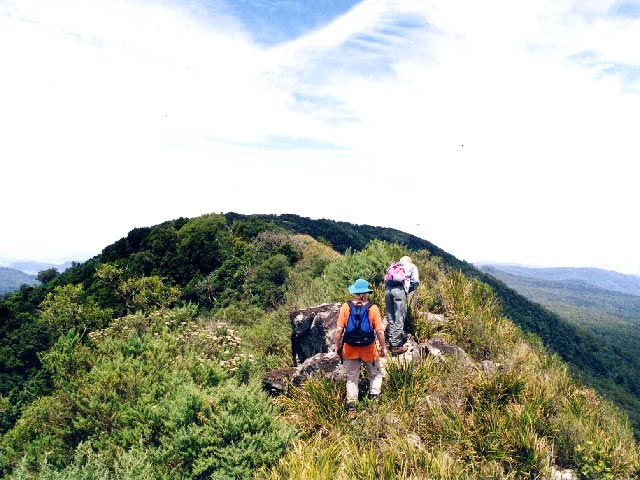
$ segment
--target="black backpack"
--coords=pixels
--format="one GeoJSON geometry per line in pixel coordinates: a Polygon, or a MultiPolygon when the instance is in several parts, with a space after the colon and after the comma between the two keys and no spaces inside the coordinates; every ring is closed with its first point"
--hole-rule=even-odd
{"type": "Polygon", "coordinates": [[[356,305],[351,301],[349,301],[350,312],[343,338],[344,343],[353,346],[364,346],[372,344],[375,340],[375,333],[370,321],[368,312],[371,302],[364,305],[356,305]]]}

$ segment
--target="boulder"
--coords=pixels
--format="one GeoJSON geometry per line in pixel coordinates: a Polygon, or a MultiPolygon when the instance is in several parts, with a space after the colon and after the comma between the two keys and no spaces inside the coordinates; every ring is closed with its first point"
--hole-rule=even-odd
{"type": "Polygon", "coordinates": [[[346,372],[339,358],[335,352],[329,353],[319,353],[307,359],[300,366],[281,369],[267,373],[262,380],[263,388],[270,394],[275,396],[284,393],[289,385],[301,386],[305,380],[312,376],[322,375],[331,381],[342,382],[346,382],[346,372]]]}
{"type": "Polygon", "coordinates": [[[298,387],[307,379],[312,376],[321,375],[330,380],[340,382],[346,382],[346,371],[339,357],[334,351],[330,353],[319,353],[307,359],[300,365],[292,376],[292,383],[298,387]]]}
{"type": "Polygon", "coordinates": [[[301,310],[291,311],[290,318],[290,322],[292,330],[291,342],[292,344],[292,355],[293,365],[299,365],[308,359],[319,353],[324,353],[335,352],[335,347],[334,336],[341,303],[327,303],[301,310]]]}
{"type": "Polygon", "coordinates": [[[447,357],[456,357],[460,363],[466,366],[470,365],[472,362],[468,354],[461,348],[455,345],[450,345],[440,338],[433,338],[425,342],[417,343],[412,339],[408,342],[409,348],[407,353],[411,353],[411,356],[414,362],[423,361],[426,357],[430,355],[438,361],[444,360],[447,357]]]}
{"type": "Polygon", "coordinates": [[[276,396],[285,392],[287,387],[291,382],[292,377],[296,373],[297,369],[296,367],[290,367],[268,372],[263,376],[262,381],[263,389],[271,395],[276,396]]]}
{"type": "Polygon", "coordinates": [[[427,341],[425,345],[431,355],[437,358],[440,358],[450,356],[455,356],[462,364],[467,365],[471,364],[471,360],[467,353],[461,348],[455,345],[450,345],[440,338],[433,338],[427,341]]]}

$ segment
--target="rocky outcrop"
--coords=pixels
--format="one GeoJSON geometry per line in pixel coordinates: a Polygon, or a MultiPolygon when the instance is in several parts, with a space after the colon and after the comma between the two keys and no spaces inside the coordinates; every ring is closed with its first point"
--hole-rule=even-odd
{"type": "MultiPolygon", "coordinates": [[[[319,352],[307,358],[300,365],[270,372],[263,377],[263,388],[273,395],[278,395],[284,392],[290,385],[299,386],[308,378],[315,375],[321,375],[332,381],[344,382],[346,378],[346,373],[342,364],[333,347],[333,336],[330,345],[326,344],[318,348],[331,348],[330,352],[319,352]]],[[[407,341],[408,351],[402,355],[390,357],[400,361],[417,363],[423,361],[429,356],[440,362],[449,357],[454,357],[464,365],[470,365],[471,361],[468,355],[459,347],[447,344],[444,340],[436,338],[419,344],[413,338],[407,341]]],[[[314,335],[318,335],[320,328],[313,328],[309,330],[314,335]]],[[[320,337],[316,336],[311,344],[317,344],[320,337]]]]}
{"type": "MultiPolygon", "coordinates": [[[[329,380],[345,381],[345,371],[335,351],[334,335],[341,303],[328,303],[290,312],[292,356],[292,367],[270,372],[263,377],[263,387],[274,396],[284,392],[289,385],[298,386],[311,376],[322,375],[329,380]]],[[[465,366],[473,366],[474,362],[462,348],[448,344],[445,340],[436,337],[419,343],[411,337],[407,342],[408,348],[407,352],[395,358],[399,360],[417,363],[429,357],[441,362],[447,358],[455,358],[457,362],[465,366]]],[[[475,366],[488,376],[493,375],[499,366],[486,361],[475,366]]],[[[424,316],[428,321],[439,324],[447,323],[444,315],[428,313],[424,316]]],[[[386,326],[386,318],[382,321],[386,326]]]]}
{"type": "Polygon", "coordinates": [[[293,365],[299,365],[303,363],[308,359],[319,353],[324,353],[335,352],[334,335],[341,303],[327,303],[301,310],[292,311],[290,315],[292,355],[293,365]]]}
{"type": "Polygon", "coordinates": [[[338,382],[346,382],[346,372],[339,358],[335,352],[328,353],[318,353],[304,361],[301,365],[294,367],[282,369],[270,372],[263,377],[263,388],[272,395],[276,396],[285,392],[289,386],[300,386],[308,378],[315,375],[321,375],[330,380],[338,382]]]}
{"type": "MultiPolygon", "coordinates": [[[[310,376],[321,375],[328,379],[342,382],[345,381],[345,370],[335,351],[334,335],[341,303],[328,303],[294,311],[290,313],[292,356],[292,367],[270,372],[263,377],[263,387],[274,396],[284,392],[290,385],[299,386],[310,376]]],[[[429,355],[439,360],[453,356],[457,357],[462,364],[469,365],[471,361],[466,353],[461,348],[447,344],[443,339],[435,338],[419,344],[413,339],[409,339],[407,352],[395,358],[405,361],[416,362],[422,361],[429,355]]],[[[433,315],[429,320],[441,323],[446,321],[442,315],[433,315]]],[[[386,325],[385,318],[382,323],[386,325]]]]}
{"type": "MultiPolygon", "coordinates": [[[[290,314],[292,353],[294,366],[270,372],[263,377],[263,388],[274,396],[286,392],[287,388],[300,386],[311,376],[323,376],[331,381],[345,382],[346,376],[345,369],[335,351],[334,335],[341,303],[329,303],[295,311],[290,314]]],[[[396,357],[387,357],[398,361],[418,363],[430,358],[437,362],[452,359],[466,367],[475,368],[487,377],[492,377],[505,366],[488,360],[476,362],[459,346],[448,344],[444,339],[435,337],[419,343],[411,337],[407,342],[408,351],[396,357]]],[[[567,470],[554,466],[552,471],[551,480],[577,480],[578,476],[571,470],[567,470]]],[[[419,316],[434,326],[447,324],[445,315],[427,312],[421,312],[419,316]]],[[[410,442],[420,446],[421,440],[418,435],[409,436],[410,442]]],[[[439,402],[438,398],[427,394],[426,399],[430,402],[439,402]]],[[[383,369],[387,361],[383,361],[383,369]]],[[[383,324],[387,325],[384,317],[383,324]]]]}
{"type": "Polygon", "coordinates": [[[293,311],[290,315],[292,359],[292,367],[269,372],[263,378],[263,388],[273,395],[278,395],[284,392],[290,385],[299,386],[308,378],[313,375],[322,375],[331,380],[344,382],[346,373],[335,351],[335,345],[334,336],[341,303],[329,303],[318,305],[305,309],[293,311]]]}

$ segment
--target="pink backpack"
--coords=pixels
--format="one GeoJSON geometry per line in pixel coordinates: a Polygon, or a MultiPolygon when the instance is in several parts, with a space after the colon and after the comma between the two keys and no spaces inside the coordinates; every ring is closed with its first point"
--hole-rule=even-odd
{"type": "Polygon", "coordinates": [[[401,263],[397,262],[393,262],[388,269],[384,277],[385,282],[391,281],[404,282],[407,277],[404,267],[401,263]]]}

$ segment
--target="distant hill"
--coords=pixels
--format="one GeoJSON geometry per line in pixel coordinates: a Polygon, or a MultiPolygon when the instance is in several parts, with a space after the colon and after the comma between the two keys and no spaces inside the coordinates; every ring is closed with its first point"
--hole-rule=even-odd
{"type": "Polygon", "coordinates": [[[18,290],[23,285],[36,285],[39,283],[36,279],[34,275],[30,275],[16,269],[12,268],[0,267],[0,294],[12,292],[18,290]]]}
{"type": "Polygon", "coordinates": [[[500,280],[529,299],[597,333],[601,334],[613,327],[618,335],[617,328],[628,327],[635,329],[640,323],[640,296],[623,293],[593,286],[582,281],[572,280],[548,280],[511,274],[495,267],[483,266],[482,270],[500,280]]]}
{"type": "Polygon", "coordinates": [[[69,261],[57,264],[53,263],[32,261],[28,260],[13,261],[9,260],[1,260],[0,265],[4,265],[8,268],[12,268],[23,272],[30,275],[36,275],[42,271],[54,268],[60,273],[61,273],[72,266],[73,262],[69,261]]]}
{"type": "Polygon", "coordinates": [[[569,267],[539,268],[528,267],[513,265],[491,264],[484,264],[479,267],[490,267],[510,274],[544,280],[567,282],[583,283],[603,289],[633,295],[640,296],[640,277],[635,275],[628,275],[613,271],[594,268],[573,268],[569,267]]]}
{"type": "MultiPolygon", "coordinates": [[[[486,265],[479,268],[485,272],[497,278],[526,297],[588,327],[590,322],[581,320],[581,316],[575,314],[579,312],[589,313],[591,317],[596,318],[604,317],[625,323],[629,322],[633,323],[640,322],[640,296],[623,292],[632,289],[632,281],[624,285],[622,281],[617,282],[619,289],[614,289],[614,285],[609,282],[600,282],[598,278],[614,278],[614,276],[600,277],[592,277],[590,282],[576,279],[579,274],[573,274],[567,270],[566,278],[547,279],[530,275],[522,275],[509,272],[502,266],[490,266],[486,265]],[[595,286],[596,283],[607,284],[610,288],[595,286]]],[[[524,269],[516,266],[512,271],[525,271],[537,269],[524,269]]],[[[632,280],[636,277],[620,274],[616,274],[618,278],[628,277],[632,280]]],[[[548,276],[561,277],[559,272],[553,272],[548,276]]]]}

